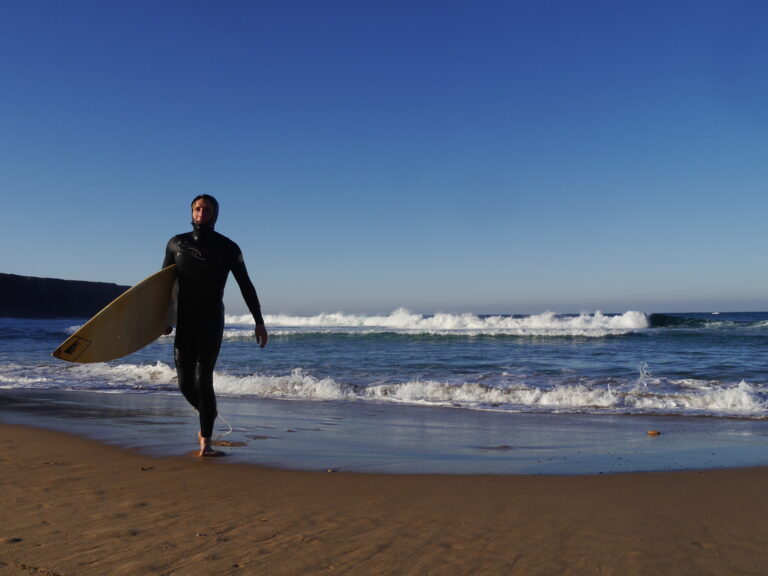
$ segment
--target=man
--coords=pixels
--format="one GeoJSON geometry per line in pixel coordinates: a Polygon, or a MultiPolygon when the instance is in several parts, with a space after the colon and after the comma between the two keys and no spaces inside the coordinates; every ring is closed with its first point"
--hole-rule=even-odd
{"type": "Polygon", "coordinates": [[[168,241],[163,268],[176,263],[178,284],[177,319],[174,353],[179,387],[186,399],[199,412],[200,428],[199,437],[201,458],[219,455],[212,447],[211,438],[217,413],[215,394],[213,388],[213,373],[223,336],[224,320],[223,294],[229,271],[233,273],[246,303],[256,323],[255,332],[257,344],[262,348],[267,344],[268,338],[256,291],[248,275],[241,252],[237,244],[214,230],[219,211],[218,201],[210,195],[204,194],[196,197],[192,203],[192,232],[174,236],[168,241]]]}

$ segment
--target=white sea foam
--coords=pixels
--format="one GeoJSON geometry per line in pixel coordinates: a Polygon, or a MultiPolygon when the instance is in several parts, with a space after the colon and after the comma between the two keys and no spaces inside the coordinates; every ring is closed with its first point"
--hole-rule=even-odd
{"type": "Polygon", "coordinates": [[[0,364],[0,388],[6,389],[21,388],[46,388],[52,386],[52,379],[44,368],[38,367],[32,368],[15,363],[0,364]]]}
{"type": "Polygon", "coordinates": [[[52,369],[44,365],[34,367],[11,364],[0,365],[0,388],[37,389],[144,390],[150,391],[167,389],[175,386],[176,370],[160,361],[155,364],[142,365],[97,363],[91,364],[68,364],[52,369]]]}
{"type": "Polygon", "coordinates": [[[755,415],[764,414],[768,408],[765,402],[760,399],[760,394],[754,387],[743,381],[734,386],[713,385],[703,381],[684,380],[677,383],[677,390],[666,394],[658,394],[643,396],[631,396],[626,399],[627,405],[644,410],[668,412],[696,412],[719,413],[733,415],[755,415]]]}
{"type": "MultiPolygon", "coordinates": [[[[433,315],[420,315],[401,308],[388,315],[370,316],[348,314],[341,312],[311,316],[267,315],[265,320],[270,329],[278,333],[305,332],[379,332],[390,331],[407,333],[483,335],[558,336],[573,336],[602,337],[608,335],[618,335],[646,329],[650,326],[647,316],[641,312],[629,311],[619,315],[606,315],[599,311],[592,314],[585,313],[575,316],[558,315],[552,312],[522,317],[502,316],[482,317],[471,313],[459,314],[440,313],[433,315]]],[[[228,326],[253,325],[253,319],[250,315],[236,316],[227,315],[225,320],[228,326]]],[[[229,337],[242,336],[241,332],[235,330],[226,332],[229,337]]]]}
{"type": "Polygon", "coordinates": [[[491,407],[513,409],[535,408],[544,409],[582,409],[599,407],[606,408],[616,405],[616,396],[608,389],[593,390],[583,385],[569,386],[557,386],[549,390],[534,388],[517,387],[504,389],[486,386],[476,383],[466,383],[457,385],[434,381],[418,381],[401,384],[377,386],[366,388],[363,394],[366,397],[380,400],[418,404],[439,405],[444,406],[449,405],[475,408],[482,407],[487,408],[491,407]]]}
{"type": "Polygon", "coordinates": [[[230,375],[226,373],[216,373],[214,377],[214,388],[218,393],[232,395],[252,395],[262,397],[317,400],[351,400],[355,398],[355,394],[350,387],[340,384],[329,378],[319,379],[305,373],[300,369],[294,369],[290,374],[281,376],[265,376],[261,375],[243,376],[230,375]]]}
{"type": "Polygon", "coordinates": [[[317,378],[301,369],[294,369],[288,376],[239,376],[216,373],[214,383],[217,391],[224,394],[297,399],[382,401],[418,405],[447,406],[515,411],[588,412],[651,412],[749,416],[764,417],[768,409],[760,389],[743,381],[735,385],[689,379],[679,380],[665,380],[653,377],[645,366],[638,380],[611,385],[595,382],[563,383],[551,385],[527,385],[524,377],[489,385],[474,381],[457,381],[419,380],[363,386],[352,386],[336,382],[331,378],[317,378]]]}
{"type": "Polygon", "coordinates": [[[74,365],[70,370],[71,375],[103,382],[108,382],[116,385],[129,384],[136,386],[144,385],[155,386],[167,385],[172,383],[176,377],[175,369],[164,363],[158,361],[154,364],[111,364],[103,363],[74,365]]]}
{"type": "Polygon", "coordinates": [[[300,369],[295,369],[290,374],[282,376],[266,376],[262,375],[240,376],[216,372],[214,383],[217,392],[222,394],[303,400],[350,400],[391,402],[416,405],[447,406],[514,411],[669,413],[752,416],[759,417],[764,416],[768,407],[760,398],[760,392],[744,381],[734,386],[706,385],[690,386],[691,382],[665,383],[664,387],[672,390],[665,393],[652,392],[629,381],[623,388],[619,386],[576,384],[561,384],[546,388],[519,384],[502,387],[485,385],[475,382],[449,382],[430,380],[422,380],[357,387],[339,383],[331,378],[317,378],[300,369]]]}
{"type": "Polygon", "coordinates": [[[0,374],[0,388],[33,388],[39,385],[49,383],[50,379],[46,377],[31,377],[22,375],[0,374]]]}
{"type": "MultiPolygon", "coordinates": [[[[214,374],[214,386],[218,394],[230,396],[321,401],[389,402],[414,405],[447,406],[486,410],[536,412],[636,413],[708,415],[765,418],[768,414],[765,389],[743,381],[732,384],[692,379],[670,380],[655,378],[645,369],[641,370],[641,378],[623,381],[591,381],[581,378],[576,382],[529,382],[526,375],[504,376],[500,379],[474,380],[432,380],[426,379],[355,386],[340,382],[331,377],[318,377],[297,367],[284,375],[242,374],[218,371],[214,374]]],[[[125,391],[148,393],[176,390],[176,375],[173,367],[161,362],[150,364],[99,364],[69,365],[56,369],[9,364],[0,366],[0,389],[71,389],[113,392],[125,391]]]]}

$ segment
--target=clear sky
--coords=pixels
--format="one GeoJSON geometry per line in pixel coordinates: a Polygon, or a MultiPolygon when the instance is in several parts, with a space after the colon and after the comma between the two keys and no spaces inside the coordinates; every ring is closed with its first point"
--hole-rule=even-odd
{"type": "MultiPolygon", "coordinates": [[[[526,312],[768,310],[767,221],[768,201],[768,1],[358,0],[195,1],[191,0],[0,0],[0,193],[5,221],[0,230],[0,272],[134,284],[160,267],[167,238],[190,228],[189,202],[197,193],[213,193],[222,205],[217,229],[240,244],[266,313],[387,312],[402,306],[416,312],[522,313],[526,312]]],[[[232,278],[226,298],[230,313],[245,310],[232,278]]]]}

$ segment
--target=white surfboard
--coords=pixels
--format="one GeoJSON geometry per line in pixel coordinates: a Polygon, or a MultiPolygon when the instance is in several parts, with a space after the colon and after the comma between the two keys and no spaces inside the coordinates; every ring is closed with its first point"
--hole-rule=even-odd
{"type": "Polygon", "coordinates": [[[174,324],[173,288],[176,277],[176,268],[174,264],[154,274],[126,291],[99,312],[59,346],[51,355],[62,360],[80,363],[102,362],[119,358],[141,349],[155,340],[170,326],[174,324]]]}

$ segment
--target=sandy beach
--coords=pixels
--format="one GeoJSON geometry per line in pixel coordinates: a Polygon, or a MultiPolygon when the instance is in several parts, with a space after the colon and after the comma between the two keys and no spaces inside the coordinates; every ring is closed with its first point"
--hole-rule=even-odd
{"type": "Polygon", "coordinates": [[[0,534],[0,574],[131,574],[595,574],[765,574],[768,569],[768,504],[764,496],[768,468],[582,476],[380,475],[275,470],[218,459],[201,460],[192,456],[156,458],[63,433],[13,425],[0,425],[3,501],[0,534]]]}

